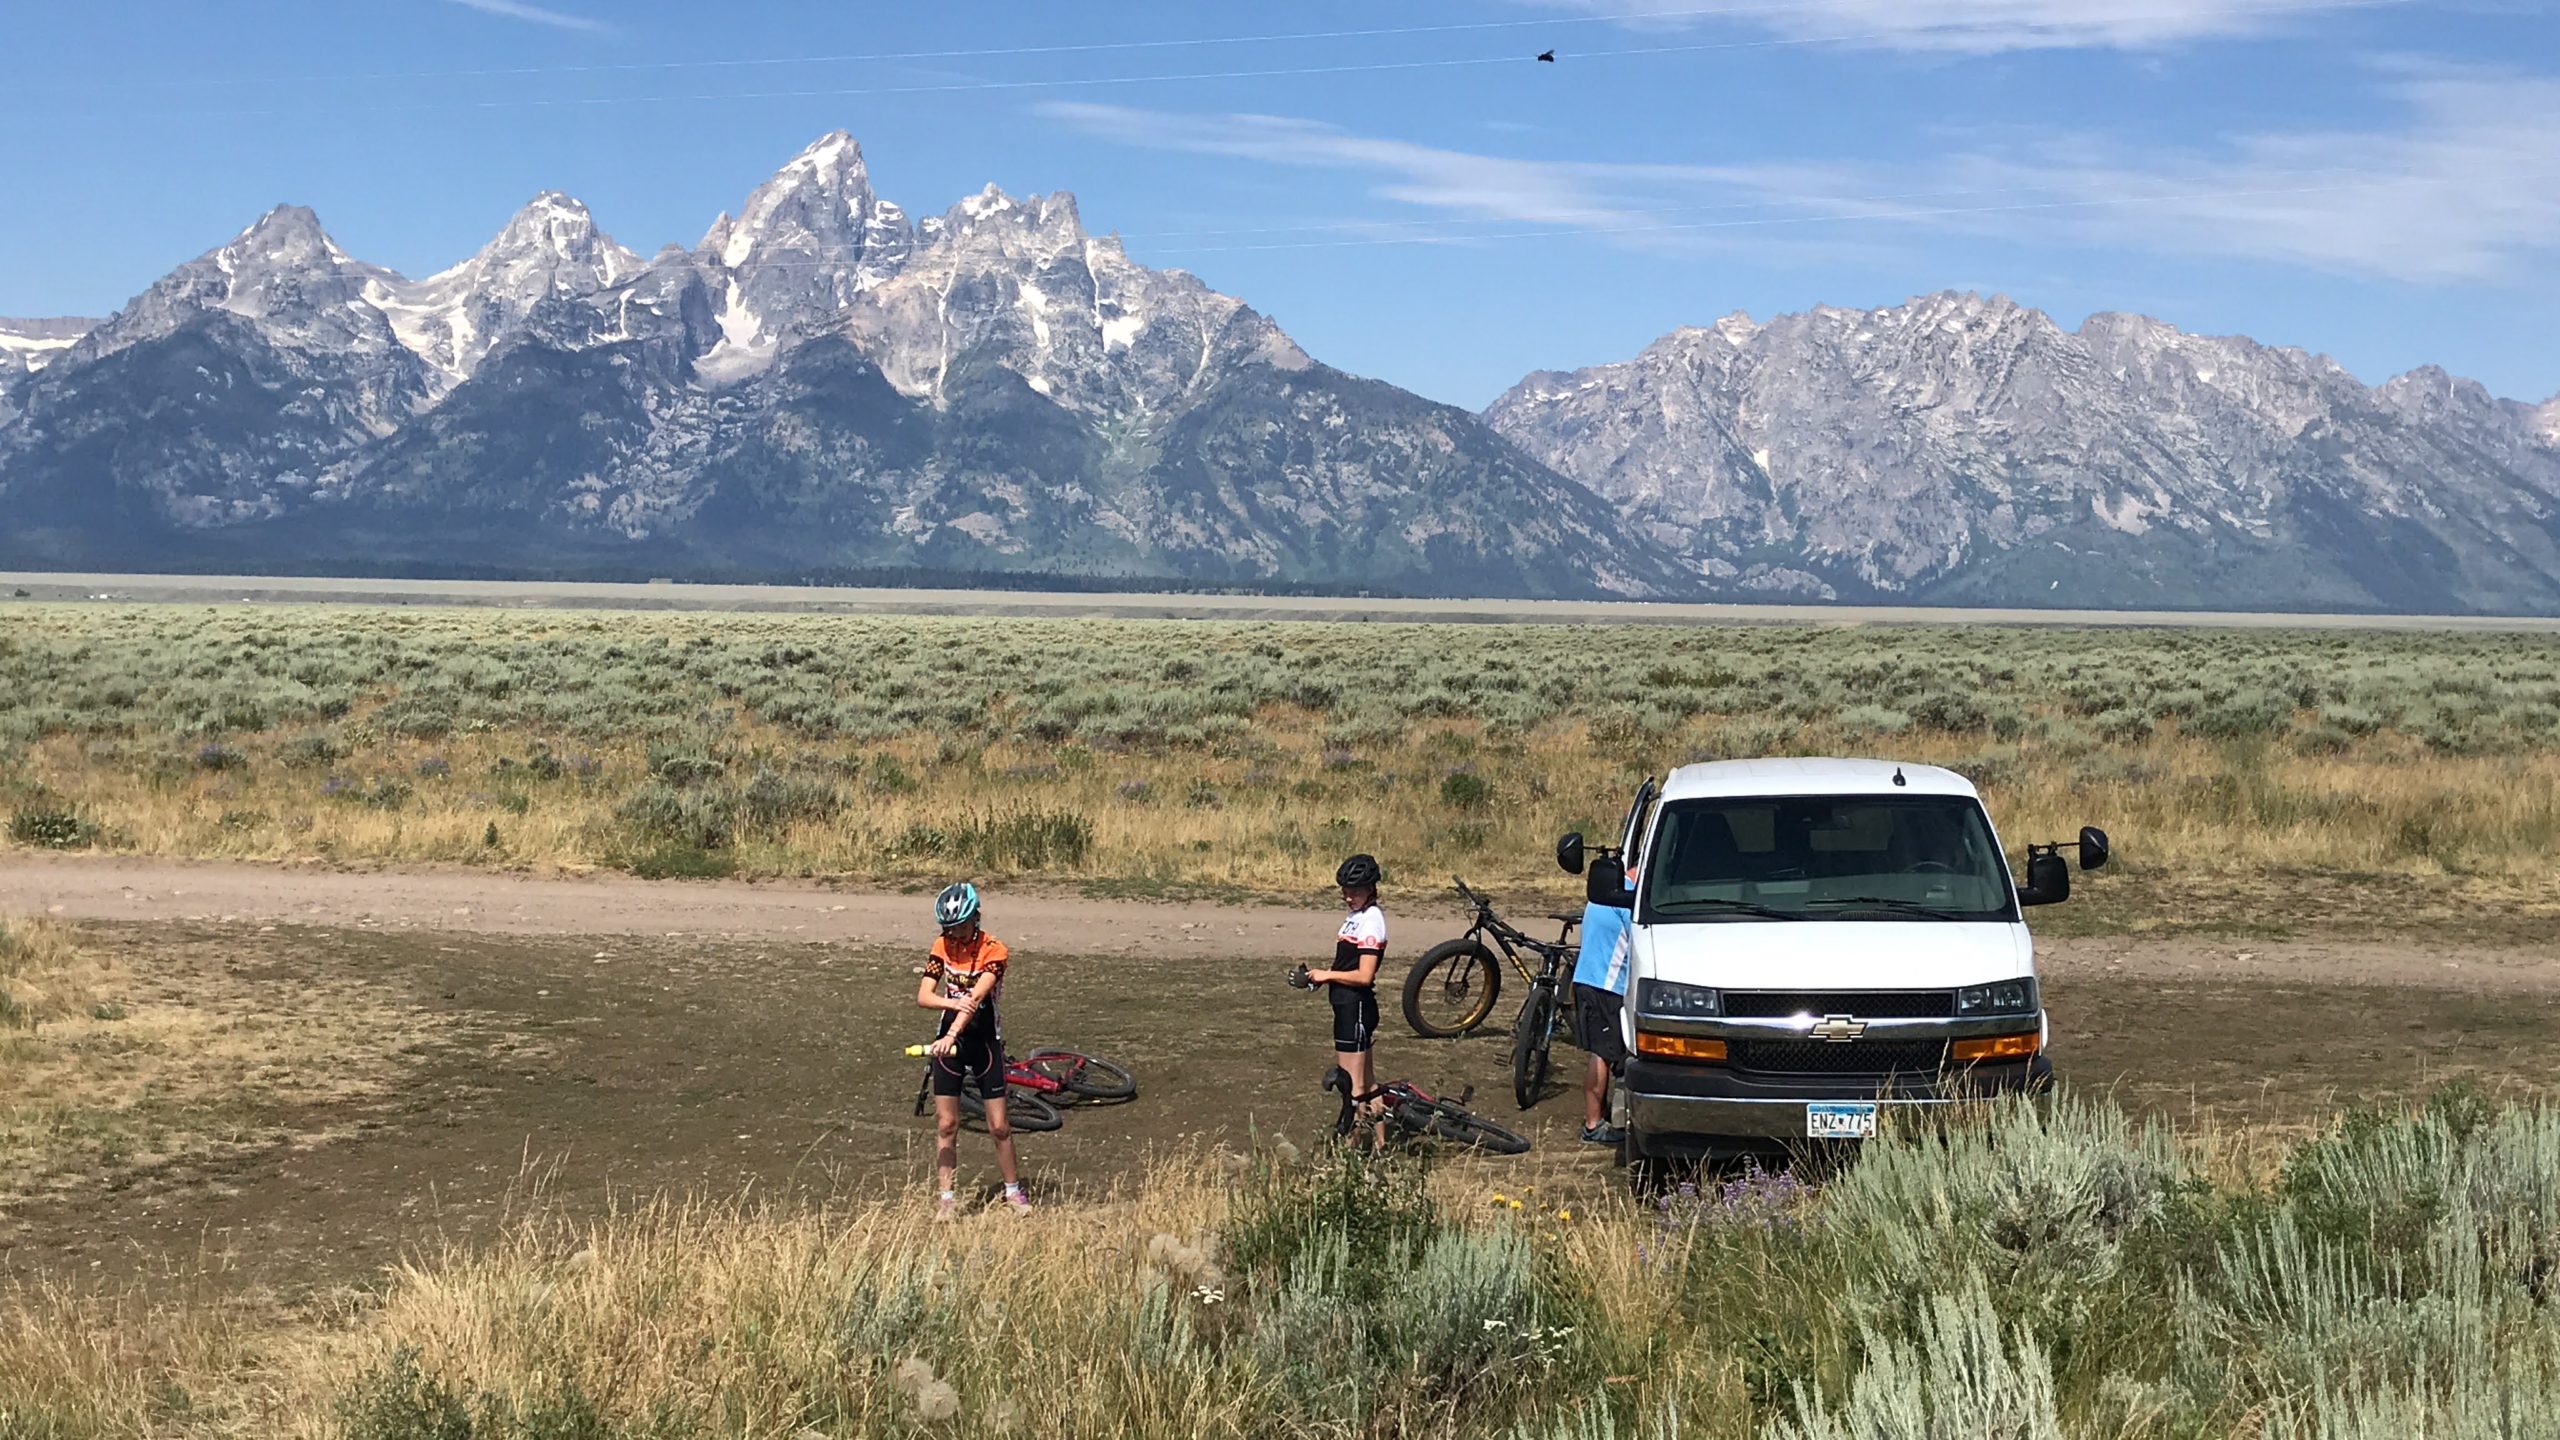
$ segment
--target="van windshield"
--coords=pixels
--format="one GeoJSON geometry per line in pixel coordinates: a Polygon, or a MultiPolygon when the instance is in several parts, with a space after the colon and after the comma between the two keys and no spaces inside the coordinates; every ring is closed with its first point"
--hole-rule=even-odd
{"type": "Polygon", "coordinates": [[[2008,921],[2017,919],[2008,872],[1979,803],[1963,796],[1840,796],[1687,799],[1665,805],[1645,856],[1641,900],[1644,924],[1809,920],[1925,920],[2008,921]]]}

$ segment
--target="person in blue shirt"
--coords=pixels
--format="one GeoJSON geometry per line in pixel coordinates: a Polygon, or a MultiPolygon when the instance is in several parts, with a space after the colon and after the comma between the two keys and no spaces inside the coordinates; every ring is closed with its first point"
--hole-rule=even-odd
{"type": "MultiPolygon", "coordinates": [[[[1624,1139],[1623,1131],[1609,1123],[1608,1102],[1612,1076],[1626,1061],[1621,1017],[1629,982],[1632,934],[1631,910],[1614,906],[1587,904],[1582,918],[1580,946],[1572,983],[1578,1034],[1591,1054],[1586,1079],[1586,1123],[1580,1138],[1586,1143],[1616,1145],[1624,1139]]],[[[1630,856],[1627,869],[1632,876],[1636,864],[1630,856]]]]}

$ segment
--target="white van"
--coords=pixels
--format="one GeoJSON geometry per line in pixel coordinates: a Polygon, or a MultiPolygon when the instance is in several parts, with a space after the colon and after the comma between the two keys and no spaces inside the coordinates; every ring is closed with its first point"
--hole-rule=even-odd
{"type": "Polygon", "coordinates": [[[1617,847],[1587,849],[1578,834],[1558,842],[1559,864],[1586,877],[1591,901],[1633,908],[1623,1096],[1627,1160],[1638,1163],[1808,1142],[1872,1137],[1883,1112],[2037,1087],[2049,1080],[2048,1031],[2022,908],[2066,899],[2071,870],[2058,851],[2075,848],[2083,870],[2106,863],[2106,834],[2084,827],[2077,842],[2027,846],[2026,884],[2014,884],[1995,830],[1973,785],[1949,769],[1880,759],[1752,759],[1688,765],[1640,788],[1617,847]]]}

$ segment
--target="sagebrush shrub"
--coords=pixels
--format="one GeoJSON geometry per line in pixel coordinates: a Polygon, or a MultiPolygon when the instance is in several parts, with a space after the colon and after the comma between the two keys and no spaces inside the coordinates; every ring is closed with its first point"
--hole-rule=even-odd
{"type": "Polygon", "coordinates": [[[701,850],[718,850],[730,844],[736,830],[737,808],[735,795],[721,786],[697,786],[682,788],[655,778],[634,789],[616,812],[622,821],[647,836],[701,850]]]}
{"type": "Polygon", "coordinates": [[[778,829],[798,821],[828,819],[837,813],[842,800],[832,783],[760,768],[740,793],[738,812],[745,824],[766,829],[778,829]]]}
{"type": "Polygon", "coordinates": [[[324,733],[314,733],[295,737],[278,746],[275,753],[277,761],[288,769],[306,769],[325,768],[347,758],[348,751],[336,736],[324,733]]]}
{"type": "Polygon", "coordinates": [[[72,849],[95,844],[99,837],[98,829],[71,808],[41,803],[18,809],[11,818],[9,838],[17,844],[39,848],[72,849]]]}
{"type": "Polygon", "coordinates": [[[654,742],[646,746],[645,759],[647,771],[659,780],[674,786],[690,786],[719,779],[727,772],[726,758],[696,743],[654,742]]]}
{"type": "Polygon", "coordinates": [[[1488,779],[1470,769],[1459,769],[1448,772],[1440,783],[1439,794],[1443,803],[1464,810],[1480,809],[1490,803],[1494,796],[1494,787],[1488,779]]]}

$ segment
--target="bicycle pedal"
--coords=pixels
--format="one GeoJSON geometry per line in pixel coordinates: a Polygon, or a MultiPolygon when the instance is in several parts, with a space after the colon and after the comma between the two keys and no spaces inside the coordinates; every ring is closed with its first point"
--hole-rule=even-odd
{"type": "Polygon", "coordinates": [[[1457,1102],[1460,1106],[1464,1106],[1471,1102],[1473,1090],[1472,1084],[1463,1087],[1457,1102]]]}

